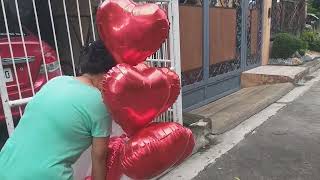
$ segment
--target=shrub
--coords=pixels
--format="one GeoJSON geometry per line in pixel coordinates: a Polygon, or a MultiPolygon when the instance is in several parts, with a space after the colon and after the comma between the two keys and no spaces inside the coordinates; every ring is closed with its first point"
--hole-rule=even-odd
{"type": "Polygon", "coordinates": [[[308,13],[312,13],[319,17],[320,15],[320,0],[309,0],[308,3],[308,13]]]}
{"type": "Polygon", "coordinates": [[[301,53],[305,52],[305,51],[307,48],[307,43],[296,37],[287,33],[280,33],[278,34],[277,34],[273,43],[271,57],[274,58],[288,58],[290,57],[297,51],[301,53]]]}
{"type": "Polygon", "coordinates": [[[309,45],[318,39],[318,34],[316,32],[310,31],[305,31],[301,34],[300,38],[302,38],[300,39],[304,41],[309,45]]]}
{"type": "Polygon", "coordinates": [[[315,41],[311,44],[309,49],[313,51],[315,51],[320,52],[320,39],[319,39],[315,41]]]}
{"type": "Polygon", "coordinates": [[[316,32],[310,31],[306,31],[301,34],[301,39],[307,43],[308,47],[309,50],[316,51],[320,51],[320,37],[318,33],[316,32]]]}

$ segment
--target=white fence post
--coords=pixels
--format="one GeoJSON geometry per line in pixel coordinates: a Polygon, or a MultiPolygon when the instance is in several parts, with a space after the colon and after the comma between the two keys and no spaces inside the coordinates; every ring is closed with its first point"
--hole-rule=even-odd
{"type": "MultiPolygon", "coordinates": [[[[168,11],[168,15],[170,20],[172,24],[171,26],[170,33],[171,37],[169,37],[170,43],[170,55],[173,60],[173,65],[175,72],[179,75],[180,79],[180,85],[181,83],[181,78],[182,78],[181,73],[181,69],[180,48],[180,36],[179,15],[179,4],[178,0],[171,0],[170,3],[168,11]]],[[[174,122],[179,122],[177,123],[183,124],[182,107],[182,90],[180,90],[180,94],[173,108],[173,118],[174,122]]]]}
{"type": "Polygon", "coordinates": [[[0,89],[1,97],[3,108],[5,118],[8,132],[9,136],[11,136],[14,130],[14,125],[11,110],[9,103],[9,98],[6,86],[6,82],[5,82],[3,66],[2,61],[1,54],[0,57],[0,89]]]}

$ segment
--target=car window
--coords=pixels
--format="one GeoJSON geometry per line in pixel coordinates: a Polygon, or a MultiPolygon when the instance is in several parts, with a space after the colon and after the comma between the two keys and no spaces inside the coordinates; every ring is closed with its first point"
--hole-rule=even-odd
{"type": "MultiPolygon", "coordinates": [[[[19,27],[17,23],[16,24],[8,22],[9,31],[9,35],[14,37],[15,36],[21,36],[20,28],[19,27]]],[[[0,35],[1,37],[5,36],[6,38],[7,34],[7,33],[4,20],[0,20],[0,35]]],[[[25,36],[27,35],[27,31],[23,28],[23,35],[25,36]]]]}

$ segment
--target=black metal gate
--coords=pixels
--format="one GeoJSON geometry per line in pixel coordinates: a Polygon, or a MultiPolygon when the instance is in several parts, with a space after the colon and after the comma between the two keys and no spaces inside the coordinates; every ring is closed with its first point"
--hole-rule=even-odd
{"type": "Polygon", "coordinates": [[[183,2],[189,5],[181,4],[180,8],[181,54],[183,92],[183,106],[186,111],[199,107],[236,91],[240,89],[240,74],[244,71],[259,66],[261,62],[262,30],[263,0],[215,0],[207,1],[193,0],[187,0],[183,2]],[[201,30],[196,26],[198,21],[202,21],[201,25],[201,30]],[[202,58],[197,59],[194,55],[198,53],[202,58]],[[188,28],[188,32],[183,31],[188,28]],[[201,38],[199,39],[199,32],[201,38]]]}

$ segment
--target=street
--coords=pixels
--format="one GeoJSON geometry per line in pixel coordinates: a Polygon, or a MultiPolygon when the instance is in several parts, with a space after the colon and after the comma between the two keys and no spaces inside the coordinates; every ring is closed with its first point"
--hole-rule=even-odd
{"type": "Polygon", "coordinates": [[[290,103],[267,121],[251,133],[243,140],[235,146],[228,152],[223,155],[197,175],[194,179],[197,180],[316,180],[320,179],[320,83],[317,82],[302,96],[290,103]]]}

